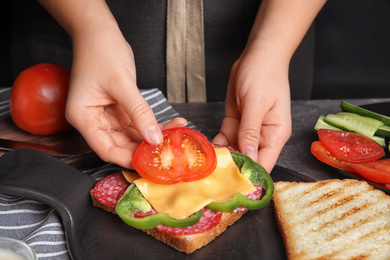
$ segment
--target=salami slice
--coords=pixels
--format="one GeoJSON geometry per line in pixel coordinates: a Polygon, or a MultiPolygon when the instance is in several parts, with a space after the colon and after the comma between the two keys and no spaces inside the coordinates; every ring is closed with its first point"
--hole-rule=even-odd
{"type": "Polygon", "coordinates": [[[253,192],[245,196],[248,198],[254,200],[260,200],[262,196],[263,191],[262,186],[259,185],[255,185],[256,190],[253,192]]]}
{"type": "Polygon", "coordinates": [[[220,223],[222,215],[222,213],[213,211],[207,209],[203,209],[203,213],[201,219],[195,225],[183,228],[177,228],[169,227],[164,225],[160,225],[156,227],[158,231],[174,235],[191,235],[209,231],[210,230],[220,223]]]}
{"type": "Polygon", "coordinates": [[[129,184],[123,176],[122,172],[118,172],[109,175],[101,179],[95,186],[93,190],[95,196],[98,201],[106,206],[110,206],[115,207],[118,201],[123,195],[129,185],[129,184]]]}
{"type": "MultiPolygon", "coordinates": [[[[246,198],[248,198],[254,200],[259,200],[261,199],[263,194],[263,190],[262,186],[258,185],[255,185],[256,190],[253,192],[247,195],[246,194],[246,198]]],[[[241,207],[236,208],[233,212],[239,212],[247,210],[245,207],[239,206],[241,207]]]]}
{"type": "Polygon", "coordinates": [[[157,211],[154,209],[150,210],[152,211],[144,212],[136,212],[132,213],[132,216],[136,218],[141,218],[149,216],[156,214],[157,214],[157,211]]]}

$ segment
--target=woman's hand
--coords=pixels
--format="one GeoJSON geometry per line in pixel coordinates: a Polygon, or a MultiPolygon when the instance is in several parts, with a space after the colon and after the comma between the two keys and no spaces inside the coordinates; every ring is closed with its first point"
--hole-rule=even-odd
{"type": "Polygon", "coordinates": [[[97,32],[93,26],[83,34],[73,38],[73,51],[74,55],[71,74],[71,79],[66,111],[67,119],[83,136],[89,145],[103,160],[116,163],[125,167],[130,167],[132,155],[141,140],[145,139],[152,144],[158,144],[162,142],[162,134],[151,108],[141,95],[137,87],[136,78],[136,70],[132,50],[119,31],[105,29],[101,26],[97,32]]]}
{"type": "Polygon", "coordinates": [[[279,64],[273,58],[268,55],[264,55],[261,50],[252,50],[243,53],[240,58],[236,61],[232,69],[228,87],[225,111],[225,117],[219,134],[213,139],[213,143],[223,144],[236,147],[242,152],[261,164],[269,173],[274,166],[282,148],[289,138],[291,134],[291,124],[290,101],[288,75],[288,69],[285,65],[279,64]]]}
{"type": "Polygon", "coordinates": [[[71,36],[73,45],[73,60],[70,86],[67,103],[66,114],[68,120],[83,136],[92,149],[105,161],[112,162],[130,169],[132,156],[139,144],[142,140],[158,145],[163,141],[161,130],[168,127],[182,126],[188,123],[183,119],[176,119],[166,125],[158,125],[152,110],[138,90],[136,79],[136,70],[133,53],[131,48],[124,38],[116,22],[104,0],[87,0],[83,1],[71,0],[64,1],[48,0],[40,0],[41,4],[50,12],[71,36]]]}
{"type": "Polygon", "coordinates": [[[290,59],[319,11],[325,3],[325,0],[295,0],[283,1],[263,0],[261,4],[245,49],[241,56],[235,63],[232,69],[227,92],[225,117],[220,132],[212,142],[229,145],[238,146],[239,150],[258,162],[269,172],[273,169],[282,148],[287,141],[291,133],[290,96],[288,76],[288,70],[290,59]]]}
{"type": "Polygon", "coordinates": [[[99,33],[89,32],[74,38],[74,59],[72,69],[70,86],[66,111],[67,119],[83,136],[91,148],[105,161],[115,163],[127,168],[132,168],[131,162],[132,157],[140,142],[145,140],[151,144],[159,145],[163,140],[161,130],[168,128],[187,125],[187,120],[180,118],[175,119],[166,125],[158,124],[152,110],[139,92],[136,82],[136,71],[132,49],[119,32],[99,30],[99,33]]]}

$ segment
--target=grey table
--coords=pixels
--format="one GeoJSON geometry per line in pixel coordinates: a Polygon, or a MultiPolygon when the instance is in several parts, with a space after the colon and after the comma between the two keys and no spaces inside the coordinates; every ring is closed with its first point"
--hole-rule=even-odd
{"type": "MultiPolygon", "coordinates": [[[[318,161],[310,152],[310,147],[312,142],[317,139],[316,134],[314,130],[314,126],[320,114],[336,113],[340,111],[340,100],[301,100],[297,101],[292,101],[292,135],[282,150],[278,160],[277,165],[293,170],[318,180],[334,178],[340,178],[340,174],[330,167],[318,161]]],[[[224,117],[224,103],[208,103],[202,104],[198,103],[188,104],[176,104],[172,105],[181,115],[195,124],[200,131],[210,138],[214,137],[218,132],[224,117]]],[[[345,100],[351,103],[357,105],[386,102],[390,102],[390,98],[385,98],[381,99],[355,99],[345,100]]]]}

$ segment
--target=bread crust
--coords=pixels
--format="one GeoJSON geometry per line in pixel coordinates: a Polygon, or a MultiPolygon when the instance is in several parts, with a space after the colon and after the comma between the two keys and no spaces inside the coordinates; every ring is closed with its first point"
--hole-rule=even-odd
{"type": "MultiPolygon", "coordinates": [[[[183,253],[190,254],[200,248],[208,244],[218,236],[224,232],[229,226],[233,224],[241,218],[245,213],[249,211],[248,209],[243,211],[233,212],[223,212],[220,223],[210,230],[206,232],[190,235],[175,235],[161,232],[156,229],[139,229],[147,234],[173,248],[183,253]]],[[[92,200],[93,205],[103,209],[116,215],[115,207],[106,206],[98,201],[94,195],[93,190],[91,190],[90,193],[92,200]]]]}
{"type": "Polygon", "coordinates": [[[174,235],[161,232],[155,229],[151,229],[143,230],[144,232],[158,240],[179,251],[189,254],[206,245],[209,243],[225,231],[227,227],[233,224],[244,215],[247,211],[243,212],[232,213],[234,212],[223,213],[220,223],[212,229],[206,232],[196,234],[192,235],[174,235]]]}
{"type": "Polygon", "coordinates": [[[93,206],[101,208],[105,210],[106,211],[110,212],[114,214],[116,214],[115,207],[105,205],[99,202],[96,198],[94,194],[93,190],[91,190],[90,193],[92,200],[92,202],[93,206]]]}

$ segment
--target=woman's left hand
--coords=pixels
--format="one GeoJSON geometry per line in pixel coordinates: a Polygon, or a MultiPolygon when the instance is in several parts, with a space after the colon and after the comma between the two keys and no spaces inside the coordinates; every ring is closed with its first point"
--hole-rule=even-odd
{"type": "Polygon", "coordinates": [[[227,93],[225,112],[225,116],[219,134],[213,139],[213,143],[238,147],[239,151],[247,155],[259,163],[269,172],[272,170],[283,147],[291,135],[291,124],[290,97],[288,75],[288,65],[278,62],[277,58],[267,54],[260,49],[245,51],[234,65],[231,72],[227,93]]]}

